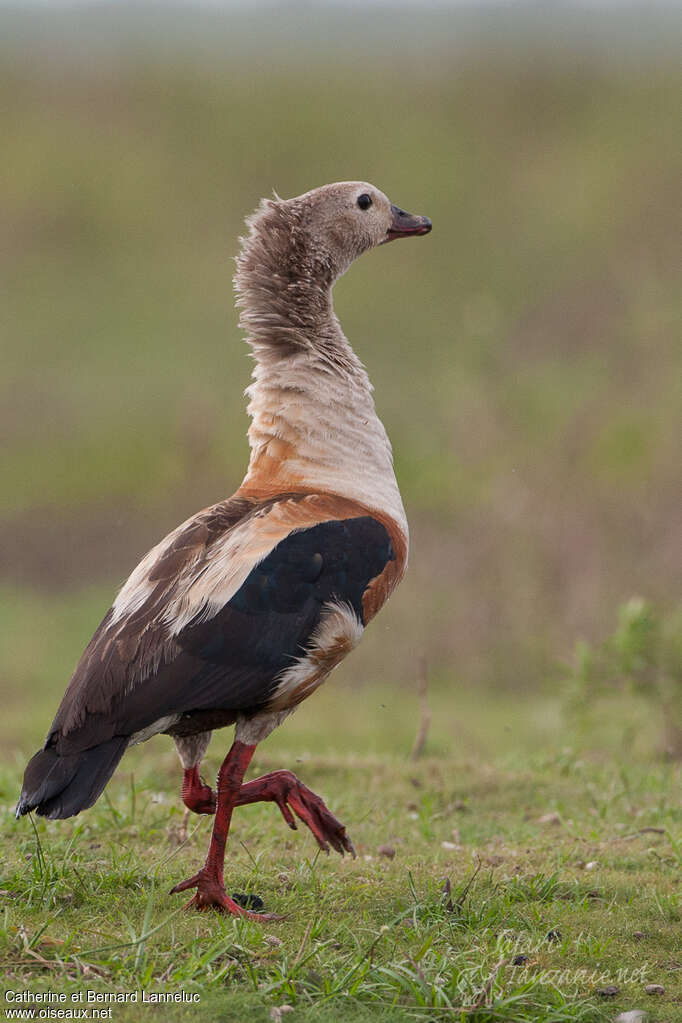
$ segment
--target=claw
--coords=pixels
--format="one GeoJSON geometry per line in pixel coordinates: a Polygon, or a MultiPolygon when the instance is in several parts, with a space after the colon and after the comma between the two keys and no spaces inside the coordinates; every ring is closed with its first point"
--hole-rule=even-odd
{"type": "Polygon", "coordinates": [[[291,812],[284,799],[280,797],[276,801],[282,815],[288,826],[293,830],[297,830],[297,824],[291,812]]]}

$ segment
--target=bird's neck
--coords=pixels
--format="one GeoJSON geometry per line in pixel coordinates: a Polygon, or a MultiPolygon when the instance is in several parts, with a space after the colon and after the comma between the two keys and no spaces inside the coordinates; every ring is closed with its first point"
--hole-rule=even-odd
{"type": "Polygon", "coordinates": [[[256,360],[252,384],[248,387],[251,459],[241,491],[260,493],[320,491],[355,500],[367,508],[391,516],[407,535],[407,523],[394,473],[391,446],[385,430],[376,413],[368,374],[349,344],[334,313],[330,288],[324,292],[316,287],[313,295],[296,295],[295,310],[305,309],[305,316],[293,315],[289,294],[284,301],[274,294],[264,309],[260,294],[256,306],[261,311],[254,315],[247,291],[242,297],[242,320],[256,360]]]}

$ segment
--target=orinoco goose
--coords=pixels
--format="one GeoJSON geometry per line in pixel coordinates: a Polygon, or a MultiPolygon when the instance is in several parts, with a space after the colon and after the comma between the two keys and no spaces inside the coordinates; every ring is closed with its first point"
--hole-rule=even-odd
{"type": "Polygon", "coordinates": [[[242,320],[256,363],[248,393],[250,461],[244,481],[234,495],[192,516],[151,550],[130,575],[80,659],[42,749],[28,763],[16,816],[33,811],[50,818],[68,818],[95,803],[127,748],[160,732],[172,735],[185,772],[181,795],[188,809],[216,815],[206,863],[196,875],[174,886],[172,892],[197,889],[189,904],[262,920],[273,916],[248,912],[227,895],[223,879],[225,846],[234,807],[263,800],[275,801],[289,826],[296,828],[294,814],[310,828],[321,849],[355,852],[345,829],[320,799],[288,771],[277,771],[245,783],[243,777],[257,745],[317,688],[357,642],[405,573],[409,530],[394,473],[390,442],[375,410],[369,377],[341,330],[332,305],[332,285],[362,253],[391,240],[429,233],[431,221],[396,208],[376,187],[362,181],[329,184],[289,200],[263,200],[251,219],[238,257],[235,283],[242,320]],[[199,769],[213,730],[235,723],[235,739],[219,771],[215,793],[200,779],[199,769]]]}

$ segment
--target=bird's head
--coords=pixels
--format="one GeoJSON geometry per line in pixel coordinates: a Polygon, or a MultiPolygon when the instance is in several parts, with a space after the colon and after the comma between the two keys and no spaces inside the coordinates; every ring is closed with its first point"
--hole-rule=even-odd
{"type": "Polygon", "coordinates": [[[367,182],[337,182],[317,188],[292,199],[263,200],[254,214],[247,221],[250,235],[242,240],[242,250],[238,258],[236,282],[239,291],[256,280],[267,289],[266,276],[275,274],[275,282],[295,283],[306,280],[327,289],[364,252],[394,239],[426,234],[432,229],[431,221],[426,217],[409,214],[393,204],[383,192],[367,182]]]}
{"type": "Polygon", "coordinates": [[[298,210],[301,228],[308,237],[312,249],[327,261],[334,278],[343,274],[357,257],[376,246],[398,238],[427,234],[432,226],[429,218],[410,214],[391,203],[387,196],[376,187],[366,182],[338,182],[315,189],[289,202],[298,210]]]}

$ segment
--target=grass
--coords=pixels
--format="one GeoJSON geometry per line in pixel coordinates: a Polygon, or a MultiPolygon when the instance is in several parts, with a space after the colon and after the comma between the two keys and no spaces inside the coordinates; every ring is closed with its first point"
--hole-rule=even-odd
{"type": "MultiPolygon", "coordinates": [[[[258,893],[269,911],[288,914],[285,922],[262,925],[182,912],[183,897],[168,896],[169,887],[201,865],[211,831],[209,818],[192,819],[187,842],[180,845],[179,767],[169,740],[160,737],[129,752],[97,806],[72,821],[13,820],[13,809],[25,761],[41,742],[75,647],[92,627],[105,594],[93,589],[59,599],[7,587],[0,605],[5,625],[0,657],[16,684],[7,694],[0,729],[5,765],[0,772],[0,889],[2,893],[0,972],[11,991],[117,994],[199,995],[197,1003],[110,1004],[113,1019],[136,1021],[142,1012],[166,1019],[269,1020],[272,1008],[293,1005],[292,1020],[435,1020],[456,1018],[516,1021],[610,1020],[620,1008],[644,1007],[661,1023],[672,1021],[682,996],[679,963],[681,821],[679,764],[660,758],[660,718],[636,692],[605,693],[576,727],[575,708],[566,709],[566,692],[496,693],[450,678],[432,676],[429,697],[433,719],[423,760],[408,761],[418,718],[417,695],[409,689],[363,682],[362,648],[259,749],[251,774],[288,766],[321,795],[350,829],[359,858],[323,857],[304,828],[292,834],[271,805],[241,808],[235,816],[227,868],[229,891],[258,893]],[[658,998],[643,993],[646,983],[662,983],[666,993],[658,998]],[[621,989],[613,1000],[594,994],[612,983],[621,989]],[[378,852],[381,845],[396,850],[393,860],[378,852]]],[[[214,775],[230,735],[225,731],[214,738],[204,773],[214,775]]]]}
{"type": "MultiPolygon", "coordinates": [[[[347,825],[359,852],[356,860],[322,856],[303,827],[293,835],[269,804],[240,809],[235,816],[228,857],[228,890],[259,894],[267,910],[287,914],[287,921],[263,925],[182,911],[183,896],[170,897],[169,888],[200,865],[210,834],[209,818],[193,818],[186,843],[177,844],[181,814],[176,760],[168,739],[159,738],[129,754],[97,806],[71,822],[13,821],[12,811],[27,747],[2,774],[2,974],[11,990],[118,993],[137,992],[198,995],[200,1002],[147,1007],[167,1019],[267,1020],[273,1006],[292,1005],[292,1020],[419,1020],[594,1021],[612,1019],[617,1009],[649,1009],[651,1020],[671,1021],[682,997],[678,939],[682,913],[679,884],[682,843],[679,766],[635,750],[629,758],[618,745],[619,713],[611,707],[611,725],[570,748],[556,697],[501,699],[471,692],[431,692],[434,722],[424,759],[408,761],[416,713],[416,696],[373,688],[352,692],[332,682],[259,749],[252,774],[288,765],[322,796],[347,825]],[[648,983],[661,983],[666,993],[656,998],[643,993],[648,983]],[[621,990],[612,1000],[594,993],[613,984],[621,990]],[[382,845],[394,849],[393,860],[378,851],[382,845]]],[[[114,1004],[113,1019],[140,1019],[141,1004],[114,1004]]],[[[215,736],[206,774],[215,770],[229,735],[215,736]]]]}

